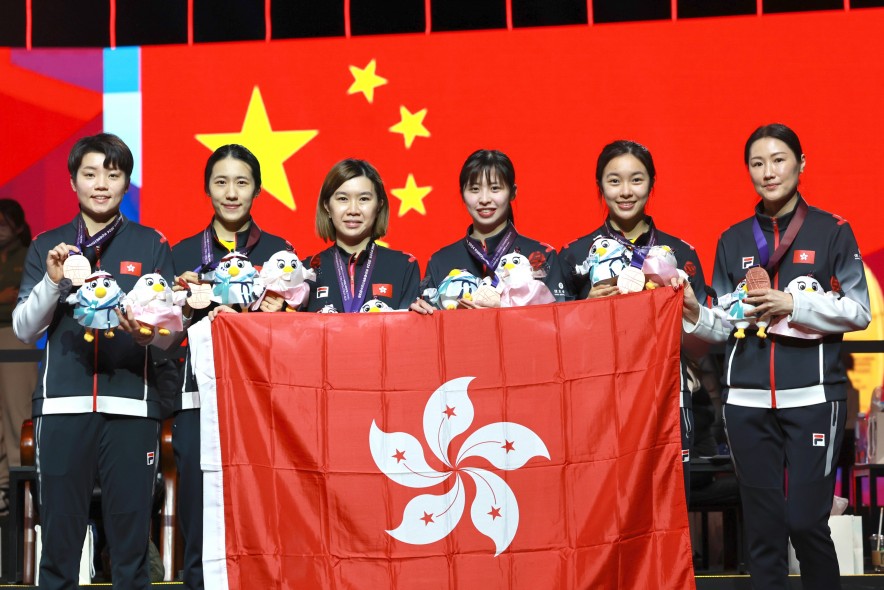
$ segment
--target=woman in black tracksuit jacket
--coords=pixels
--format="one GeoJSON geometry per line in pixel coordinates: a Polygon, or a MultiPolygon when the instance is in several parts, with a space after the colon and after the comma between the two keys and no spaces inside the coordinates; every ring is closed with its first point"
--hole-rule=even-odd
{"type": "MultiPolygon", "coordinates": [[[[167,241],[160,233],[126,218],[119,212],[122,199],[129,186],[133,165],[132,152],[117,136],[103,133],[78,140],[71,150],[68,162],[71,184],[78,197],[80,211],[72,221],[38,235],[28,249],[13,325],[17,337],[31,344],[45,334],[47,338],[32,406],[36,439],[37,473],[40,489],[43,550],[40,565],[40,588],[76,588],[92,490],[98,476],[102,489],[103,524],[110,552],[114,589],[147,590],[150,584],[146,553],[149,540],[151,508],[158,459],[161,404],[156,363],[162,336],[141,333],[131,312],[110,311],[119,314],[120,328],[88,341],[66,298],[72,291],[70,266],[65,279],[64,264],[79,260],[95,270],[112,274],[123,293],[132,289],[141,274],[157,272],[171,279],[174,265],[167,241]]],[[[94,294],[110,285],[110,277],[93,275],[94,294]]]]}
{"type": "MultiPolygon", "coordinates": [[[[671,249],[677,262],[677,267],[685,272],[695,292],[705,293],[705,285],[703,273],[698,256],[693,247],[676,237],[660,231],[646,212],[646,206],[655,182],[656,172],[652,156],[646,147],[633,141],[617,140],[604,147],[597,160],[596,180],[600,196],[608,210],[604,225],[565,246],[560,254],[570,290],[581,299],[611,296],[619,293],[617,286],[602,282],[592,285],[588,274],[575,272],[576,267],[581,266],[587,258],[592,243],[599,237],[606,237],[612,242],[619,242],[628,248],[647,249],[653,246],[666,246],[671,249]]],[[[682,462],[686,495],[690,488],[689,456],[694,434],[691,384],[697,381],[688,373],[685,349],[690,346],[692,338],[688,337],[683,343],[682,361],[680,365],[680,419],[682,443],[682,462]]]]}
{"type": "Polygon", "coordinates": [[[743,302],[756,307],[745,315],[770,322],[766,339],[751,331],[736,339],[726,315],[699,305],[690,288],[685,293],[685,329],[710,342],[726,342],[723,382],[725,393],[724,418],[740,486],[753,587],[766,590],[787,588],[787,541],[790,537],[801,567],[802,586],[807,590],[830,590],[840,588],[838,563],[827,523],[833,501],[835,468],[845,424],[846,372],[840,358],[843,333],[863,329],[870,323],[870,303],[861,256],[851,228],[844,219],[808,205],[797,189],[806,161],[797,135],[785,125],[773,124],[756,129],[745,144],[744,158],[760,201],[753,216],[727,229],[718,242],[712,287],[721,296],[733,292],[752,266],[763,266],[771,278],[771,288],[751,289],[743,302]],[[796,289],[784,290],[791,281],[810,275],[829,293],[822,294],[796,289]]]}
{"type": "Polygon", "coordinates": [[[316,273],[316,281],[308,281],[311,288],[307,311],[336,313],[406,309],[418,296],[419,268],[415,258],[409,254],[383,247],[375,241],[386,234],[389,217],[389,201],[380,174],[368,161],[347,159],[336,164],[328,173],[321,188],[316,210],[316,232],[322,239],[334,242],[329,248],[306,259],[304,264],[316,273]]]}
{"type": "MultiPolygon", "coordinates": [[[[259,160],[245,147],[236,143],[219,147],[207,160],[204,171],[204,191],[211,201],[214,213],[209,225],[198,233],[181,241],[171,249],[174,265],[179,277],[193,283],[199,283],[199,274],[212,271],[224,255],[234,251],[244,254],[256,265],[264,263],[276,252],[293,249],[287,240],[261,230],[251,215],[253,203],[261,191],[261,172],[259,160]]],[[[178,497],[179,523],[184,541],[183,583],[188,590],[204,589],[203,554],[203,475],[200,462],[200,400],[195,376],[187,353],[180,374],[173,426],[173,445],[178,471],[178,497]]],[[[208,308],[197,310],[184,309],[193,324],[225,306],[212,305],[208,308]]]]}
{"type": "MultiPolygon", "coordinates": [[[[424,314],[433,313],[435,308],[427,301],[434,296],[439,285],[452,270],[466,270],[478,278],[495,277],[495,271],[501,258],[507,254],[517,252],[529,259],[536,277],[544,282],[558,302],[572,298],[566,290],[557,253],[551,246],[519,234],[514,225],[511,203],[516,197],[515,169],[510,158],[500,151],[482,149],[471,154],[462,167],[459,178],[463,202],[473,222],[467,229],[465,237],[439,250],[430,257],[421,286],[423,298],[413,302],[411,310],[424,314]]],[[[462,307],[478,307],[475,303],[461,299],[458,304],[462,307]]]]}

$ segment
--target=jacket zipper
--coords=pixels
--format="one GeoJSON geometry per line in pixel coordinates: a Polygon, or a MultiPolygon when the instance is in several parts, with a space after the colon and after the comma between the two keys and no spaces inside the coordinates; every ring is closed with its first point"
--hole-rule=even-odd
{"type": "Polygon", "coordinates": [[[350,291],[351,298],[355,296],[355,283],[356,261],[356,255],[351,255],[349,265],[350,291]]]}
{"type": "MultiPolygon", "coordinates": [[[[99,339],[96,334],[94,340],[94,355],[93,378],[93,406],[92,411],[97,413],[98,382],[98,358],[99,354],[98,347],[99,339]]],[[[96,246],[96,270],[101,268],[101,245],[96,246]]]]}
{"type": "MultiPolygon", "coordinates": [[[[775,373],[775,344],[772,340],[768,339],[770,343],[769,375],[771,390],[771,408],[777,408],[775,373]]],[[[779,229],[776,217],[771,220],[773,224],[774,244],[774,252],[779,247],[779,229]]],[[[774,269],[773,285],[773,289],[778,289],[778,269],[774,269]]]]}

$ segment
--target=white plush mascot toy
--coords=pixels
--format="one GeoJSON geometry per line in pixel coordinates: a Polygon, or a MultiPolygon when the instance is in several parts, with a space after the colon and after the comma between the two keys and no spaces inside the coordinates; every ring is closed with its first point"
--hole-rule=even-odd
{"type": "Polygon", "coordinates": [[[663,286],[667,286],[671,284],[671,279],[680,276],[687,280],[687,274],[677,268],[677,261],[674,253],[670,247],[665,245],[655,245],[650,248],[643,262],[642,270],[647,280],[646,285],[646,289],[652,289],[663,286]]]}
{"type": "MultiPolygon", "coordinates": [[[[769,328],[768,333],[783,336],[806,339],[820,339],[823,334],[817,331],[790,323],[791,316],[781,316],[769,328]]],[[[805,275],[794,278],[783,291],[792,294],[794,299],[799,292],[798,298],[806,295],[815,296],[833,296],[832,292],[826,292],[818,280],[811,276],[805,275]]]]}
{"type": "Polygon", "coordinates": [[[592,286],[604,281],[613,285],[623,269],[630,265],[631,252],[616,240],[605,236],[599,236],[594,239],[590,247],[587,259],[581,264],[576,266],[575,270],[578,275],[589,275],[592,286]]]}
{"type": "Polygon", "coordinates": [[[141,325],[140,332],[146,335],[152,333],[153,326],[157,328],[158,334],[165,336],[173,332],[179,332],[183,331],[182,309],[187,295],[186,291],[173,292],[164,278],[159,273],[150,273],[140,277],[133,288],[123,299],[123,304],[127,310],[131,310],[135,318],[141,325]]]}
{"type": "Polygon", "coordinates": [[[534,278],[533,270],[528,258],[519,253],[509,253],[501,259],[495,272],[500,282],[498,286],[500,291],[500,307],[513,307],[538,304],[553,303],[555,299],[548,287],[541,281],[534,278]]]}
{"type": "Polygon", "coordinates": [[[389,305],[382,301],[377,299],[372,299],[365,302],[360,308],[359,313],[365,313],[386,312],[395,311],[389,305]]]}
{"type": "Polygon", "coordinates": [[[437,291],[431,302],[439,309],[453,309],[457,307],[459,299],[472,300],[474,294],[478,289],[480,284],[480,280],[472,274],[464,270],[454,269],[442,280],[437,289],[437,291]]]}
{"type": "Polygon", "coordinates": [[[263,299],[269,294],[277,295],[283,298],[288,306],[286,311],[295,311],[308,299],[310,290],[306,280],[316,281],[316,276],[314,270],[305,268],[294,251],[283,250],[276,253],[262,266],[257,283],[256,292],[260,293],[258,297],[250,307],[253,311],[258,310],[263,299]]]}
{"type": "Polygon", "coordinates": [[[100,270],[91,274],[77,291],[68,296],[66,302],[75,306],[74,311],[74,318],[87,329],[83,338],[88,342],[93,342],[97,330],[104,330],[104,335],[108,338],[114,338],[114,328],[119,325],[119,318],[116,312],[120,305],[123,294],[113,276],[106,272],[100,270]]]}
{"type": "Polygon", "coordinates": [[[746,313],[753,310],[754,306],[743,302],[749,291],[747,282],[744,278],[737,286],[734,292],[725,296],[719,300],[719,304],[725,313],[724,318],[728,320],[736,329],[733,336],[737,339],[745,338],[745,330],[750,326],[754,324],[758,326],[757,336],[760,338],[766,338],[766,330],[767,322],[758,322],[754,316],[747,316],[746,313]]]}
{"type": "Polygon", "coordinates": [[[241,253],[233,251],[222,258],[214,272],[212,295],[212,301],[225,305],[250,305],[255,299],[255,280],[258,274],[248,257],[241,253]]]}

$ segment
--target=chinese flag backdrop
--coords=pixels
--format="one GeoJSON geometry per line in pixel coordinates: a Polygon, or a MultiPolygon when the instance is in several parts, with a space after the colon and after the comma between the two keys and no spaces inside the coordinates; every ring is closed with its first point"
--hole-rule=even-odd
{"type": "MultiPolygon", "coordinates": [[[[213,324],[229,588],[619,588],[694,588],[681,469],[678,417],[678,369],[681,293],[662,289],[604,300],[476,312],[451,311],[423,317],[410,313],[323,315],[313,313],[222,315],[213,324]],[[452,489],[452,481],[419,490],[393,482],[377,468],[368,443],[373,421],[381,431],[412,434],[433,471],[452,471],[430,453],[422,419],[431,394],[444,383],[462,377],[474,377],[467,390],[475,412],[470,428],[452,439],[449,458],[476,429],[497,422],[517,423],[534,432],[547,448],[549,457],[535,456],[520,468],[503,472],[475,455],[453,464],[463,477],[466,505],[462,519],[448,536],[426,545],[401,542],[385,532],[400,527],[406,505],[419,494],[440,495],[452,489]],[[519,520],[512,542],[496,557],[494,542],[471,523],[471,505],[478,489],[465,472],[479,466],[505,479],[518,503],[519,520]]],[[[462,405],[445,398],[452,414],[463,415],[462,405]]],[[[482,506],[478,516],[493,521],[488,506],[482,506]]],[[[515,451],[523,450],[523,439],[514,435],[515,451]]],[[[422,532],[432,523],[414,522],[422,532]]]]}
{"type": "MultiPolygon", "coordinates": [[[[424,265],[430,253],[462,236],[469,220],[460,200],[458,173],[466,157],[477,148],[498,148],[508,153],[515,162],[518,194],[513,206],[521,232],[559,247],[599,225],[603,214],[594,183],[595,158],[604,144],[618,138],[636,139],[651,148],[659,179],[648,206],[659,227],[692,243],[710,274],[716,239],[728,226],[747,216],[757,199],[742,161],[743,143],[755,126],[777,120],[796,128],[808,157],[801,188],[812,204],[837,212],[851,222],[866,255],[884,248],[874,211],[884,119],[875,115],[884,100],[882,41],[884,10],[846,11],[494,31],[155,47],[142,48],[144,163],[143,220],[162,228],[172,243],[203,228],[212,212],[202,189],[202,171],[210,150],[194,138],[199,134],[240,132],[254,88],[258,86],[272,130],[315,130],[319,133],[283,164],[297,209],[292,211],[268,192],[257,199],[255,213],[261,227],[287,237],[304,256],[322,247],[313,232],[315,203],[323,177],[337,160],[352,156],[368,159],[378,167],[388,190],[405,188],[410,173],[416,187],[433,188],[422,200],[426,215],[412,208],[399,217],[400,199],[391,195],[390,247],[413,252],[424,265]],[[426,108],[423,124],[430,137],[416,136],[408,149],[402,135],[389,130],[401,120],[401,106],[414,114],[426,108]],[[372,60],[386,84],[375,87],[371,104],[363,93],[347,94],[355,79],[350,68],[365,69],[372,60]]],[[[263,158],[265,170],[280,166],[279,161],[263,158]]]]}

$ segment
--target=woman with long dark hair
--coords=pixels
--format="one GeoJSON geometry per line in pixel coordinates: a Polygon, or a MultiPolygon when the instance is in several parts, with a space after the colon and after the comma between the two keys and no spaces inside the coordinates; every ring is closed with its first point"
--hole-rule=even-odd
{"type": "Polygon", "coordinates": [[[752,216],[725,230],[718,242],[712,286],[720,298],[712,310],[699,304],[690,285],[685,288],[685,330],[710,342],[726,342],[723,382],[725,398],[724,418],[740,488],[753,587],[760,589],[784,589],[788,586],[787,542],[790,538],[800,564],[802,585],[805,590],[831,590],[840,588],[839,568],[827,521],[833,504],[835,467],[844,431],[846,413],[847,375],[841,359],[841,341],[845,332],[864,329],[870,322],[870,301],[860,253],[850,225],[842,218],[809,205],[799,191],[799,180],[807,161],[796,133],[784,125],[774,124],[758,127],[745,143],[744,160],[759,200],[752,216]],[[768,325],[767,329],[734,331],[734,315],[723,309],[730,304],[743,306],[742,318],[768,325]]]}
{"type": "MultiPolygon", "coordinates": [[[[656,170],[651,153],[645,146],[633,141],[619,140],[606,145],[598,156],[595,175],[599,197],[606,209],[605,219],[601,226],[562,249],[561,256],[572,291],[581,299],[612,296],[620,293],[613,274],[634,263],[641,269],[644,257],[655,247],[665,247],[674,255],[676,266],[684,271],[695,291],[705,293],[704,277],[697,253],[689,244],[674,236],[660,231],[646,210],[656,181],[656,170]],[[596,249],[604,248],[606,252],[622,251],[622,261],[618,267],[611,266],[604,272],[587,261],[594,244],[596,249]]],[[[691,396],[697,380],[689,371],[684,352],[681,364],[681,385],[680,418],[682,442],[682,461],[686,494],[690,488],[689,454],[693,444],[694,428],[691,396]]]]}
{"type": "MultiPolygon", "coordinates": [[[[414,302],[411,309],[420,313],[433,313],[434,308],[429,301],[436,299],[439,286],[450,273],[464,270],[480,279],[487,278],[496,283],[495,276],[504,257],[513,253],[519,253],[530,263],[533,279],[542,281],[555,299],[560,301],[568,298],[556,250],[550,246],[522,235],[516,230],[511,203],[517,196],[514,165],[507,155],[497,150],[482,149],[476,151],[467,158],[460,172],[459,183],[462,201],[472,221],[464,237],[434,253],[428,262],[422,285],[423,298],[414,302]]],[[[460,299],[457,306],[469,308],[482,307],[469,299],[460,299]]]]}

